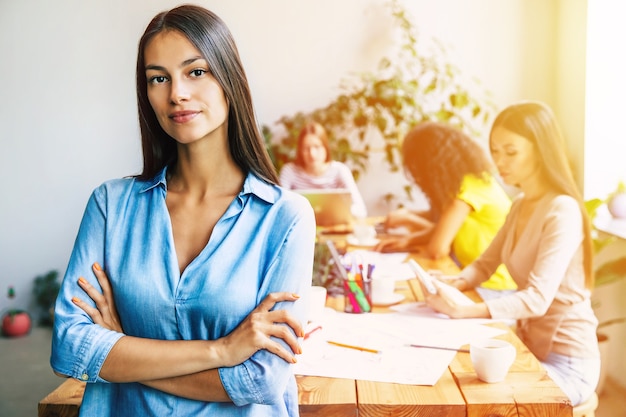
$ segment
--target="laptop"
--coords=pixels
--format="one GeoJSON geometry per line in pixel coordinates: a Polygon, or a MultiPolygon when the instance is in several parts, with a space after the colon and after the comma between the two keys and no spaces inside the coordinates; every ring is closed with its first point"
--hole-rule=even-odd
{"type": "Polygon", "coordinates": [[[350,192],[346,189],[306,189],[292,190],[306,197],[309,201],[314,210],[317,226],[328,227],[343,225],[351,225],[353,218],[351,210],[352,202],[352,197],[350,192]]]}

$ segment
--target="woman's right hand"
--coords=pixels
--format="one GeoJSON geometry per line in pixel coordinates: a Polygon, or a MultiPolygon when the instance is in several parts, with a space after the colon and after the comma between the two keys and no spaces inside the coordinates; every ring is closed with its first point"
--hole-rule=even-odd
{"type": "Polygon", "coordinates": [[[297,337],[304,337],[304,332],[301,323],[297,320],[286,310],[271,310],[277,302],[288,301],[295,301],[299,299],[298,295],[286,292],[271,293],[228,335],[218,340],[223,343],[226,362],[225,366],[231,366],[239,364],[246,360],[259,350],[265,349],[290,363],[296,363],[295,354],[301,354],[301,348],[297,337]],[[271,337],[282,339],[291,349],[291,353],[277,341],[271,339],[271,337]]]}
{"type": "Polygon", "coordinates": [[[399,252],[406,251],[410,244],[410,241],[408,237],[393,237],[389,238],[383,238],[377,243],[373,249],[374,251],[386,253],[393,252],[399,252]]]}
{"type": "Polygon", "coordinates": [[[384,222],[385,229],[391,229],[406,226],[408,219],[410,215],[409,211],[403,208],[402,208],[389,212],[384,222]]]}

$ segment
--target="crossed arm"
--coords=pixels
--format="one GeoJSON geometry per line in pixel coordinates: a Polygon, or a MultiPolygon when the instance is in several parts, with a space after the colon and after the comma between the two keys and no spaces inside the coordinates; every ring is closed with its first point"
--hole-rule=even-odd
{"type": "MultiPolygon", "coordinates": [[[[270,311],[278,301],[297,301],[298,295],[283,292],[269,294],[244,320],[235,330],[225,337],[213,341],[195,340],[161,340],[124,336],[113,346],[100,371],[100,376],[111,382],[138,382],[165,392],[187,398],[205,401],[231,401],[226,393],[219,377],[217,368],[238,365],[246,360],[259,350],[266,349],[290,363],[295,363],[294,353],[302,353],[296,336],[303,336],[302,325],[285,310],[270,311]],[[270,337],[274,337],[284,340],[290,348],[291,352],[270,337]]],[[[72,301],[90,316],[93,322],[107,329],[123,333],[113,297],[113,291],[107,276],[98,264],[93,264],[93,270],[102,289],[102,293],[82,278],[77,283],[95,303],[95,308],[75,296],[72,301]]]]}

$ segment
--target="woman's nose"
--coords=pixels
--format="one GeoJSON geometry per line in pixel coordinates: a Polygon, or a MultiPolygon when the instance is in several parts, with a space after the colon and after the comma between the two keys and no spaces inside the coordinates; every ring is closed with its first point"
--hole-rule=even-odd
{"type": "Polygon", "coordinates": [[[188,89],[184,81],[180,80],[172,80],[171,85],[170,98],[171,102],[175,104],[179,104],[183,101],[189,99],[189,94],[188,89]]]}

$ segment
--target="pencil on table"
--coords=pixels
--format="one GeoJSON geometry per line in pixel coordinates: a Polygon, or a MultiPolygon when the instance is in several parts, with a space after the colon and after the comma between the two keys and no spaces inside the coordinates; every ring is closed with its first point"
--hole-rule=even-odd
{"type": "Polygon", "coordinates": [[[408,346],[418,348],[434,349],[439,350],[455,351],[458,352],[469,353],[469,350],[467,349],[454,348],[437,346],[419,345],[415,344],[411,344],[408,346]]]}
{"type": "Polygon", "coordinates": [[[341,343],[332,341],[327,341],[327,343],[340,347],[342,347],[361,351],[379,354],[383,352],[373,349],[358,346],[341,343]]]}

